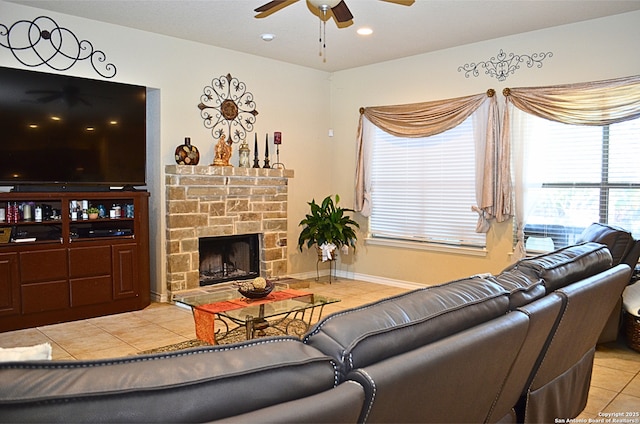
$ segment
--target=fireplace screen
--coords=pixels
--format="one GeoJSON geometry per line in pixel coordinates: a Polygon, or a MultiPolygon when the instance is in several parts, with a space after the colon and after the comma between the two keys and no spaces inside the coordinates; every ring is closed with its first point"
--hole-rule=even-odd
{"type": "Polygon", "coordinates": [[[200,262],[199,266],[201,286],[215,284],[228,281],[249,279],[259,276],[259,238],[258,234],[204,238],[199,239],[199,252],[200,262]]]}

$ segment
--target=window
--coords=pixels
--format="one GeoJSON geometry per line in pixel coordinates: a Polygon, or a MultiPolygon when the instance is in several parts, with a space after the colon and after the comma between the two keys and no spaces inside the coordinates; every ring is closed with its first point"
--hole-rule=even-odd
{"type": "Polygon", "coordinates": [[[575,126],[545,120],[519,111],[522,116],[521,141],[528,145],[524,149],[528,176],[524,178],[537,183],[528,190],[526,200],[529,212],[525,218],[525,244],[529,250],[551,250],[573,243],[583,230],[592,223],[597,222],[618,226],[632,232],[635,238],[640,238],[640,119],[604,126],[575,126]]]}
{"type": "Polygon", "coordinates": [[[478,214],[471,209],[476,203],[476,193],[474,122],[473,115],[458,126],[438,135],[422,138],[402,138],[391,135],[376,127],[373,138],[371,157],[371,197],[370,238],[463,246],[486,247],[485,234],[475,232],[478,214]]]}

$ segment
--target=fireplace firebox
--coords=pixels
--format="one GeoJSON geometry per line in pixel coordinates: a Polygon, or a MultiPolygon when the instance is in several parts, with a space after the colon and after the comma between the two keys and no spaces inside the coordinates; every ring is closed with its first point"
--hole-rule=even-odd
{"type": "Polygon", "coordinates": [[[260,275],[259,246],[259,234],[240,235],[199,238],[199,252],[200,262],[199,266],[200,278],[200,287],[229,281],[251,279],[260,275]]]}

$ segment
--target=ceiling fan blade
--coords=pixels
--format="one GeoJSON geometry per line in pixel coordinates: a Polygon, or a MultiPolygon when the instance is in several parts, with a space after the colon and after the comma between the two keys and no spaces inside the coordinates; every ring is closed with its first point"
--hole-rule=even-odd
{"type": "Polygon", "coordinates": [[[380,0],[383,1],[400,5],[409,6],[410,6],[415,3],[415,0],[380,0]]]}
{"type": "Polygon", "coordinates": [[[343,0],[331,9],[334,16],[337,22],[344,23],[342,22],[347,22],[353,19],[353,16],[346,4],[343,0]]]}
{"type": "Polygon", "coordinates": [[[281,5],[281,4],[286,2],[288,0],[275,0],[267,3],[253,10],[256,12],[266,12],[281,5]]]}

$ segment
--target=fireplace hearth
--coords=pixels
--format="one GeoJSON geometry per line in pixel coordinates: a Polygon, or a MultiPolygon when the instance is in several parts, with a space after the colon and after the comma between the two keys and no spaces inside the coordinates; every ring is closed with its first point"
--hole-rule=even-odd
{"type": "Polygon", "coordinates": [[[249,234],[245,235],[199,238],[200,274],[200,287],[229,281],[250,279],[259,276],[259,234],[249,234]]]}

